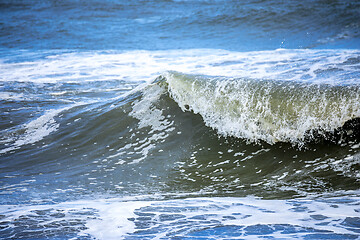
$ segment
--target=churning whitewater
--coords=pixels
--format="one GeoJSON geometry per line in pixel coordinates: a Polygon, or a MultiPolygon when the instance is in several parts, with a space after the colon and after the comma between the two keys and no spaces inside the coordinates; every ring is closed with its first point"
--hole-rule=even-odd
{"type": "Polygon", "coordinates": [[[199,113],[203,117],[205,124],[217,130],[221,135],[242,138],[255,142],[262,140],[272,144],[279,141],[283,142],[302,143],[307,138],[314,138],[314,131],[317,137],[321,137],[321,134],[331,133],[343,126],[346,122],[360,117],[360,85],[340,86],[325,84],[314,84],[293,82],[243,78],[237,78],[209,77],[189,75],[173,72],[169,72],[162,75],[168,86],[168,90],[173,99],[178,103],[182,110],[191,110],[195,113],[199,113]]]}

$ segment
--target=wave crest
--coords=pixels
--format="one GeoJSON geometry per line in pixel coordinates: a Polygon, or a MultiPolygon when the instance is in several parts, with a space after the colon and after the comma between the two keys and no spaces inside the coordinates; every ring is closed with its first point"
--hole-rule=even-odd
{"type": "Polygon", "coordinates": [[[271,144],[278,142],[288,142],[302,145],[306,140],[315,138],[320,135],[325,137],[328,132],[333,133],[347,122],[360,117],[360,85],[345,85],[313,84],[290,81],[282,81],[242,78],[209,77],[209,76],[183,74],[178,72],[166,72],[160,76],[161,82],[165,82],[170,95],[178,104],[183,111],[191,111],[201,115],[206,125],[216,130],[220,135],[244,138],[252,142],[264,141],[271,144]]]}

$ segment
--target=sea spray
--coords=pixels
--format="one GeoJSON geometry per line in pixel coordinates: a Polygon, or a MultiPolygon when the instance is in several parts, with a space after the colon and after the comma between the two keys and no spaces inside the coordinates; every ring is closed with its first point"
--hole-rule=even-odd
{"type": "Polygon", "coordinates": [[[324,135],[329,132],[333,132],[344,125],[348,121],[360,117],[360,87],[356,85],[348,85],[342,86],[326,84],[320,84],[245,78],[210,77],[201,75],[190,75],[177,72],[167,72],[162,75],[168,85],[168,90],[171,96],[178,104],[183,111],[190,110],[202,116],[206,125],[217,130],[222,136],[232,136],[246,139],[252,142],[265,141],[271,144],[281,141],[296,144],[303,144],[304,140],[320,135],[324,135]]]}

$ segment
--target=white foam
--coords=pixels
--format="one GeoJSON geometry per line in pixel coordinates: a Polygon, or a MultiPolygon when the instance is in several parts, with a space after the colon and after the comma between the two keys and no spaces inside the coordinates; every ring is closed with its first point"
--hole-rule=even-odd
{"type": "MultiPolygon", "coordinates": [[[[259,238],[264,236],[286,238],[301,238],[313,234],[322,234],[331,237],[335,234],[348,234],[354,237],[359,236],[358,228],[350,223],[346,223],[347,220],[359,221],[358,208],[360,201],[359,197],[333,197],[315,200],[305,199],[281,200],[264,200],[252,197],[237,198],[233,197],[225,198],[190,198],[174,200],[141,200],[142,197],[138,196],[138,200],[129,198],[117,198],[90,200],[83,200],[46,205],[0,205],[0,212],[4,217],[2,221],[19,222],[21,218],[26,217],[36,220],[34,226],[29,226],[32,230],[41,232],[43,224],[50,225],[59,221],[66,227],[66,222],[79,222],[78,236],[90,236],[96,239],[125,239],[130,237],[160,239],[164,237],[168,238],[194,236],[202,231],[215,230],[219,227],[230,227],[221,232],[213,231],[211,237],[222,239],[226,239],[230,236],[238,238],[250,237],[259,238]],[[45,215],[38,214],[37,210],[50,211],[45,215]],[[262,227],[267,227],[269,231],[262,232],[262,227]],[[62,213],[62,217],[56,216],[56,213],[62,213]],[[46,221],[41,221],[42,217],[46,217],[46,221]],[[257,229],[253,233],[251,229],[257,229]],[[290,229],[287,233],[286,228],[290,229]]],[[[12,224],[9,228],[16,228],[12,224]]]]}
{"type": "Polygon", "coordinates": [[[4,149],[0,150],[0,154],[1,154],[20,148],[21,146],[38,142],[57,130],[60,124],[56,122],[55,117],[61,113],[70,109],[76,106],[81,105],[85,103],[78,103],[63,108],[47,110],[44,114],[28,123],[22,125],[18,131],[24,131],[24,133],[20,135],[16,136],[17,135],[13,136],[5,141],[3,141],[8,143],[13,142],[10,146],[4,149]]]}
{"type": "MultiPolygon", "coordinates": [[[[132,217],[136,217],[134,211],[144,205],[142,202],[110,202],[106,200],[102,202],[98,201],[97,203],[93,202],[90,206],[92,205],[94,209],[98,210],[99,218],[87,221],[85,225],[88,229],[84,230],[81,234],[88,234],[98,239],[115,239],[124,239],[127,233],[134,232],[135,228],[135,224],[128,219],[132,217]]],[[[88,208],[90,205],[86,204],[88,208]]]]}
{"type": "Polygon", "coordinates": [[[136,141],[134,141],[117,150],[116,153],[108,157],[109,158],[119,157],[125,155],[132,154],[132,160],[130,164],[138,163],[146,158],[149,154],[156,146],[160,142],[164,141],[175,129],[173,126],[174,122],[169,120],[168,117],[163,114],[163,110],[158,108],[156,105],[162,95],[166,93],[165,89],[157,85],[150,85],[142,89],[143,94],[139,100],[135,100],[132,104],[132,110],[129,115],[138,120],[138,129],[150,128],[148,133],[151,137],[146,137],[147,135],[141,138],[135,139],[135,133],[129,137],[136,141]]]}
{"type": "Polygon", "coordinates": [[[18,93],[4,92],[0,92],[0,98],[1,100],[14,101],[19,101],[28,99],[24,96],[24,94],[22,93],[18,93]]]}
{"type": "Polygon", "coordinates": [[[133,105],[132,110],[129,115],[139,120],[139,128],[150,127],[152,128],[152,131],[161,131],[169,127],[171,124],[166,118],[163,114],[161,109],[156,108],[155,104],[159,99],[161,95],[165,93],[165,90],[159,86],[155,85],[143,91],[143,95],[141,99],[134,101],[132,105],[133,105]]]}
{"type": "Polygon", "coordinates": [[[335,84],[349,84],[358,83],[360,62],[348,61],[357,58],[360,54],[359,50],[315,50],[311,49],[297,50],[282,49],[266,51],[242,52],[235,52],[216,49],[190,49],[188,50],[144,51],[96,51],[77,53],[60,53],[56,52],[51,56],[29,62],[9,62],[4,59],[0,63],[0,81],[30,82],[43,83],[68,82],[103,81],[122,80],[128,82],[147,82],[153,80],[156,76],[165,71],[172,70],[187,73],[235,77],[244,77],[288,80],[292,81],[323,82],[335,84]]]}

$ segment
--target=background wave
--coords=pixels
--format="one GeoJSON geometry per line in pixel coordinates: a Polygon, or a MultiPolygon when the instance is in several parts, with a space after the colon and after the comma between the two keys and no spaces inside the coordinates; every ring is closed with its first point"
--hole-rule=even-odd
{"type": "Polygon", "coordinates": [[[287,2],[247,0],[240,2],[236,0],[203,0],[199,1],[189,0],[170,0],[153,1],[149,0],[121,1],[106,0],[106,1],[93,0],[85,2],[70,0],[65,2],[41,1],[34,1],[30,3],[25,0],[12,1],[5,0],[0,4],[1,17],[0,40],[4,48],[29,49],[84,49],[88,50],[115,49],[126,50],[143,49],[148,50],[201,48],[224,49],[236,51],[248,51],[283,48],[349,48],[355,49],[359,48],[360,27],[359,12],[360,5],[357,1],[345,0],[337,1],[321,0],[307,0],[299,2],[287,2]]]}

